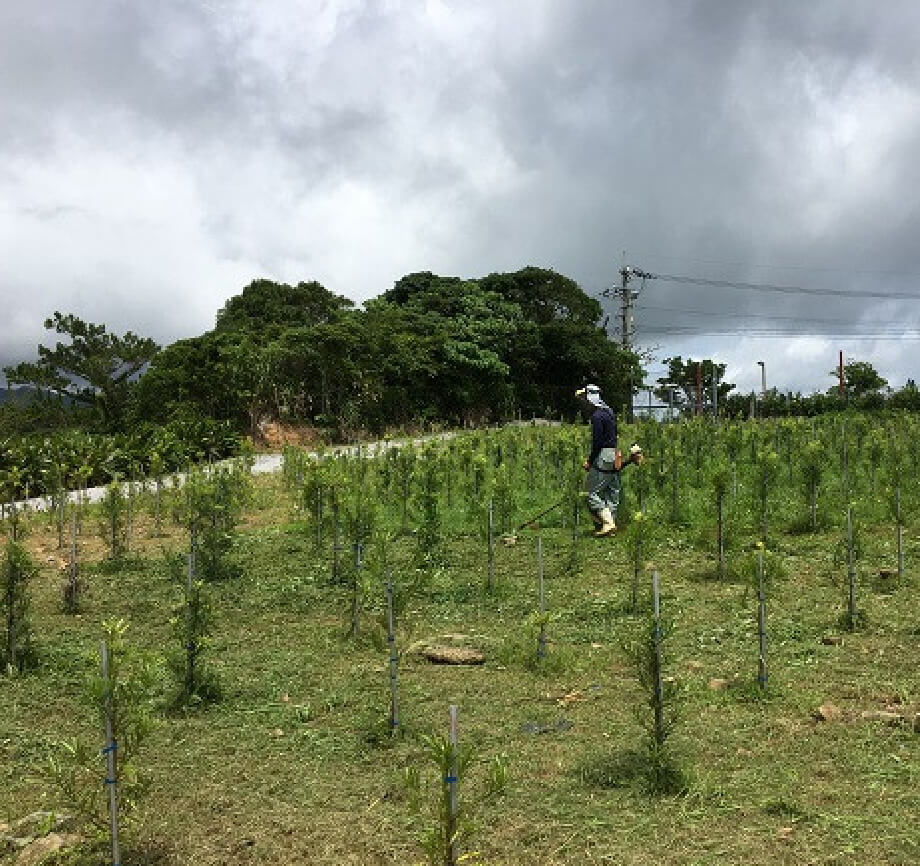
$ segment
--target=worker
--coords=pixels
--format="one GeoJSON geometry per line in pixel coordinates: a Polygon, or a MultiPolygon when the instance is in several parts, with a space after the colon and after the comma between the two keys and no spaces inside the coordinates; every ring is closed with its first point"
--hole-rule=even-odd
{"type": "Polygon", "coordinates": [[[617,458],[617,422],[614,412],[602,399],[599,387],[594,384],[589,384],[577,390],[576,395],[590,414],[592,437],[591,452],[582,465],[586,472],[587,505],[595,525],[595,536],[602,537],[613,534],[616,530],[615,520],[620,494],[619,462],[617,458]]]}

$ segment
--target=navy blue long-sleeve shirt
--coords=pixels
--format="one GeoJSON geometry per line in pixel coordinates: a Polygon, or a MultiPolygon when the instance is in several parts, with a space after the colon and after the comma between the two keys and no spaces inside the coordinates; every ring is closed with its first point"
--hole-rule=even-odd
{"type": "Polygon", "coordinates": [[[615,448],[617,444],[617,425],[615,416],[610,409],[598,408],[592,414],[590,419],[592,428],[592,447],[588,464],[593,466],[602,448],[609,447],[615,448]]]}

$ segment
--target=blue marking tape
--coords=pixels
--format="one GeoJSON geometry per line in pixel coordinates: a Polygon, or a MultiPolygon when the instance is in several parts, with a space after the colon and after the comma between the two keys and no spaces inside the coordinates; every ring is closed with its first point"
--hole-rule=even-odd
{"type": "Polygon", "coordinates": [[[113,785],[117,784],[117,780],[116,779],[112,779],[106,778],[103,782],[107,785],[113,785]]]}
{"type": "Polygon", "coordinates": [[[456,776],[448,776],[444,778],[445,783],[453,783],[458,782],[458,777],[456,776]]]}

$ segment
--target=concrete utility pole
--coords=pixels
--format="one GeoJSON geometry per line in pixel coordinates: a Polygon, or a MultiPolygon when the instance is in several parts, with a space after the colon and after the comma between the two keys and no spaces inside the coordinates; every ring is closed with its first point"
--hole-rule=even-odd
{"type": "Polygon", "coordinates": [[[633,301],[638,297],[638,293],[630,289],[628,285],[634,275],[642,275],[642,273],[625,266],[620,269],[621,285],[619,291],[621,303],[620,308],[620,320],[621,342],[622,347],[627,350],[631,349],[635,330],[633,310],[633,301]]]}
{"type": "MultiPolygon", "coordinates": [[[[637,277],[641,279],[655,278],[655,276],[640,269],[623,266],[620,270],[621,283],[619,288],[615,290],[620,296],[620,322],[621,344],[625,350],[632,351],[635,333],[635,326],[633,310],[633,303],[640,293],[629,288],[630,281],[637,277]]],[[[633,384],[631,380],[628,384],[630,391],[627,409],[629,423],[633,421],[633,397],[632,390],[633,384]]]]}
{"type": "MultiPolygon", "coordinates": [[[[621,343],[624,350],[631,352],[635,330],[633,310],[633,302],[638,296],[638,292],[629,288],[629,282],[636,276],[643,277],[647,275],[642,271],[625,266],[620,269],[621,284],[618,290],[620,297],[620,321],[621,343]]],[[[633,420],[633,384],[631,379],[628,383],[629,393],[627,408],[627,419],[630,424],[633,420]]]]}

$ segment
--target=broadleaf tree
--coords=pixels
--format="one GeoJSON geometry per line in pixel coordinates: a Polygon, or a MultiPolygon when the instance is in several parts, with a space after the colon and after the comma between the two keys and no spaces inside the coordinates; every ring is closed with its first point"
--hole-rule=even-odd
{"type": "MultiPolygon", "coordinates": [[[[871,363],[864,361],[853,360],[843,365],[845,396],[849,399],[860,399],[877,394],[889,385],[887,380],[880,375],[871,363]]],[[[839,370],[830,370],[829,375],[839,380],[839,370]]],[[[832,388],[827,392],[831,395],[838,393],[838,388],[832,388]]]]}
{"type": "Polygon", "coordinates": [[[727,364],[714,362],[710,359],[697,360],[688,357],[685,362],[681,355],[663,359],[668,372],[657,379],[657,386],[652,390],[659,399],[670,403],[673,394],[673,404],[676,409],[693,409],[700,402],[702,411],[711,410],[713,405],[713,384],[717,389],[717,401],[720,406],[736,385],[723,380],[727,364]]]}

